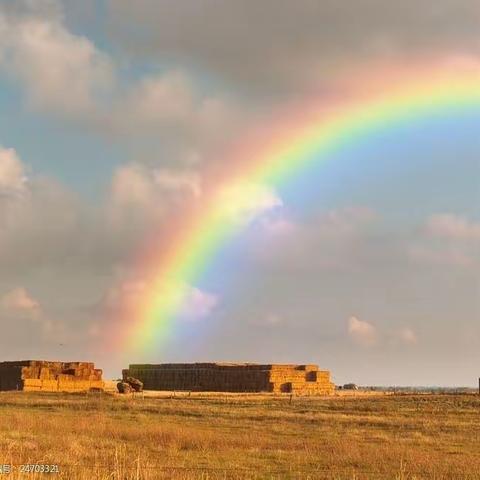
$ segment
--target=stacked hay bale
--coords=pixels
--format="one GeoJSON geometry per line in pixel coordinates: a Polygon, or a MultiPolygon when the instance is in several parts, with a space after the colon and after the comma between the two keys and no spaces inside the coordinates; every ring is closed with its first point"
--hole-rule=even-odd
{"type": "Polygon", "coordinates": [[[129,375],[139,379],[144,383],[144,388],[148,390],[176,390],[199,391],[228,391],[232,392],[265,391],[268,387],[268,380],[264,372],[252,365],[234,364],[197,363],[193,364],[172,364],[150,365],[130,365],[129,370],[123,370],[124,381],[129,375]]]}
{"type": "Polygon", "coordinates": [[[277,393],[285,392],[286,393],[295,393],[303,395],[328,395],[334,392],[335,386],[330,380],[330,371],[320,371],[317,365],[272,365],[270,371],[270,391],[277,393]]]}
{"type": "Polygon", "coordinates": [[[141,380],[146,390],[176,390],[199,391],[236,392],[251,392],[296,393],[304,395],[312,394],[321,395],[327,395],[333,393],[334,385],[330,380],[330,373],[326,371],[320,371],[316,365],[294,365],[235,363],[195,363],[191,364],[133,364],[127,369],[123,370],[123,379],[132,376],[141,380]]]}
{"type": "Polygon", "coordinates": [[[0,390],[46,391],[51,392],[77,392],[94,390],[103,391],[104,387],[104,383],[102,379],[102,370],[95,368],[93,363],[85,362],[55,362],[49,361],[27,360],[28,361],[8,362],[0,362],[0,390]]]}

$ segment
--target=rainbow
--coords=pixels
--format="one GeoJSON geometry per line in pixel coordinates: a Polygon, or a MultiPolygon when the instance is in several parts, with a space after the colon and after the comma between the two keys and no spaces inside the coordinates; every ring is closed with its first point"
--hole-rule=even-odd
{"type": "Polygon", "coordinates": [[[217,176],[214,187],[202,199],[202,207],[193,209],[182,221],[175,225],[166,244],[159,248],[152,242],[136,259],[137,266],[148,273],[150,281],[132,308],[125,312],[129,344],[140,346],[142,351],[161,347],[168,338],[192,288],[199,283],[220,249],[245,227],[254,215],[254,201],[259,195],[266,205],[275,205],[275,199],[268,196],[268,192],[292,178],[295,173],[308,168],[312,163],[325,162],[336,152],[384,129],[393,129],[419,119],[449,118],[473,111],[480,111],[480,72],[450,72],[443,69],[433,68],[424,70],[412,69],[391,81],[381,73],[377,82],[367,78],[360,88],[351,88],[343,101],[338,101],[326,106],[318,101],[317,108],[295,109],[302,114],[289,114],[290,122],[282,122],[287,126],[272,129],[269,139],[242,147],[239,153],[231,156],[229,171],[217,176]]]}

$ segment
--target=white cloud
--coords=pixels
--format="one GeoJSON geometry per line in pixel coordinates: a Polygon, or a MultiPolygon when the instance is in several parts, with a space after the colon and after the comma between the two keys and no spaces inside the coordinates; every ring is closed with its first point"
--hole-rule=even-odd
{"type": "Polygon", "coordinates": [[[17,287],[3,295],[0,299],[0,307],[7,313],[15,315],[24,315],[30,318],[36,318],[40,312],[40,303],[32,297],[24,287],[17,287]]]}
{"type": "Polygon", "coordinates": [[[418,339],[416,334],[411,328],[407,327],[405,327],[398,332],[398,337],[403,343],[413,345],[418,343],[418,339]]]}
{"type": "Polygon", "coordinates": [[[446,213],[432,215],[428,219],[425,228],[427,234],[433,236],[453,239],[472,240],[480,240],[480,223],[472,221],[465,217],[446,213]]]}
{"type": "Polygon", "coordinates": [[[52,319],[49,315],[46,315],[44,306],[36,299],[31,294],[26,288],[21,286],[13,289],[0,296],[0,319],[8,320],[2,325],[3,333],[3,337],[8,338],[26,331],[38,340],[38,345],[63,342],[68,338],[77,341],[79,337],[68,331],[66,322],[52,319]]]}
{"type": "MultiPolygon", "coordinates": [[[[122,281],[109,288],[103,300],[103,306],[110,310],[126,312],[137,312],[141,301],[145,301],[145,295],[153,296],[156,281],[155,282],[139,278],[122,281]]],[[[177,285],[168,285],[168,295],[177,296],[181,300],[178,314],[181,319],[187,321],[194,321],[207,317],[218,304],[219,300],[218,296],[214,294],[186,284],[179,284],[177,285]]],[[[157,293],[160,299],[165,292],[160,290],[157,293]]]]}
{"type": "Polygon", "coordinates": [[[480,223],[467,218],[469,217],[445,213],[438,213],[428,217],[420,231],[420,235],[408,247],[408,255],[415,261],[435,265],[441,265],[457,267],[475,267],[479,261],[480,223]]]}
{"type": "Polygon", "coordinates": [[[111,190],[111,198],[113,205],[121,209],[130,206],[137,206],[144,207],[152,204],[154,189],[154,183],[153,172],[148,171],[143,165],[131,163],[120,167],[114,172],[111,190]]]}
{"type": "Polygon", "coordinates": [[[283,216],[281,217],[268,217],[262,220],[261,225],[264,232],[270,237],[283,237],[295,234],[298,228],[296,224],[287,218],[283,216]]]}
{"type": "Polygon", "coordinates": [[[65,29],[58,15],[38,15],[31,9],[23,14],[12,13],[8,15],[0,9],[0,66],[6,73],[20,81],[25,88],[29,102],[33,107],[38,109],[76,115],[90,112],[96,108],[95,104],[102,92],[111,88],[113,80],[113,69],[108,57],[97,50],[92,42],[86,38],[72,34],[65,29]]]}
{"type": "Polygon", "coordinates": [[[182,72],[172,71],[160,76],[144,78],[131,91],[126,101],[120,108],[129,115],[118,119],[129,128],[133,127],[141,129],[160,126],[166,124],[176,124],[188,121],[195,110],[195,101],[191,85],[188,79],[182,72]]]}
{"type": "Polygon", "coordinates": [[[362,320],[355,316],[351,316],[348,320],[348,333],[351,339],[356,343],[364,347],[371,347],[379,343],[380,338],[393,345],[400,343],[407,345],[416,345],[418,342],[418,338],[416,333],[411,327],[393,328],[380,328],[369,322],[362,320]]]}
{"type": "Polygon", "coordinates": [[[199,197],[202,191],[201,178],[197,172],[187,170],[181,171],[176,171],[163,168],[154,170],[154,178],[155,182],[162,190],[175,193],[178,192],[185,192],[190,193],[195,197],[199,197]]]}
{"type": "Polygon", "coordinates": [[[14,149],[5,149],[0,146],[0,195],[17,194],[23,192],[25,188],[26,178],[25,169],[16,152],[14,149]]]}
{"type": "Polygon", "coordinates": [[[165,143],[171,143],[181,138],[185,142],[203,146],[209,144],[223,141],[241,120],[240,109],[228,99],[216,94],[202,92],[200,88],[192,82],[191,77],[182,71],[172,70],[164,73],[142,78],[135,84],[129,86],[123,94],[117,93],[117,97],[113,110],[110,128],[123,134],[142,135],[151,133],[160,134],[165,143]]]}
{"type": "MultiPolygon", "coordinates": [[[[27,105],[34,109],[67,118],[111,140],[114,135],[118,141],[132,142],[136,162],[144,153],[143,142],[135,143],[147,136],[165,155],[160,162],[179,165],[186,150],[196,154],[185,160],[184,165],[190,165],[193,158],[197,165],[199,157],[209,163],[222,160],[218,152],[228,144],[237,133],[239,125],[245,125],[246,108],[226,94],[210,89],[196,81],[198,76],[176,68],[125,80],[123,75],[125,64],[121,64],[116,57],[97,47],[94,42],[84,36],[70,32],[65,25],[64,3],[43,0],[39,2],[23,1],[17,6],[0,5],[0,72],[22,87],[27,105]]],[[[198,186],[193,187],[197,196],[199,190],[198,186]]]]}
{"type": "Polygon", "coordinates": [[[348,320],[348,333],[351,338],[357,343],[365,347],[370,347],[376,344],[378,340],[378,335],[376,327],[372,324],[366,321],[361,320],[354,316],[351,316],[348,320]]]}
{"type": "Polygon", "coordinates": [[[148,226],[164,220],[166,216],[173,211],[186,206],[188,202],[197,201],[202,193],[202,180],[200,174],[191,169],[149,168],[139,163],[129,163],[118,168],[114,173],[112,181],[109,201],[107,210],[109,219],[118,227],[135,225],[137,229],[142,226],[148,226]]]}
{"type": "Polygon", "coordinates": [[[129,280],[117,283],[117,284],[109,288],[103,300],[103,305],[109,309],[116,309],[127,310],[134,309],[142,298],[142,296],[148,287],[148,283],[144,280],[129,280]]]}
{"type": "Polygon", "coordinates": [[[197,197],[201,195],[201,178],[199,174],[192,170],[176,170],[164,168],[150,168],[138,163],[132,163],[119,167],[114,173],[112,181],[111,194],[111,199],[113,203],[121,208],[126,207],[130,205],[142,207],[149,207],[153,209],[158,209],[163,202],[159,202],[163,198],[164,202],[168,196],[186,195],[197,197]]]}
{"type": "Polygon", "coordinates": [[[78,245],[73,240],[78,240],[78,223],[81,207],[73,193],[69,191],[53,180],[31,174],[27,176],[27,168],[13,149],[0,149],[0,266],[5,271],[10,265],[18,272],[20,268],[29,266],[31,268],[38,266],[38,262],[47,263],[54,259],[59,263],[72,253],[72,249],[78,249],[78,245]]]}
{"type": "Polygon", "coordinates": [[[185,297],[182,303],[182,307],[179,314],[182,319],[194,321],[204,318],[211,314],[211,313],[218,304],[219,298],[213,294],[194,287],[188,286],[186,289],[185,297]]]}
{"type": "Polygon", "coordinates": [[[53,262],[59,266],[66,262],[70,262],[83,251],[85,245],[79,242],[79,238],[85,238],[88,232],[81,230],[82,206],[73,193],[64,188],[59,184],[47,178],[31,177],[22,195],[11,198],[6,202],[0,202],[0,226],[2,233],[0,237],[0,265],[4,268],[11,266],[18,270],[23,267],[34,268],[40,264],[49,264],[53,262]]]}
{"type": "Polygon", "coordinates": [[[237,182],[220,190],[218,197],[215,199],[219,215],[228,221],[241,222],[247,223],[267,211],[284,205],[281,199],[272,187],[256,183],[242,182],[237,182]]]}

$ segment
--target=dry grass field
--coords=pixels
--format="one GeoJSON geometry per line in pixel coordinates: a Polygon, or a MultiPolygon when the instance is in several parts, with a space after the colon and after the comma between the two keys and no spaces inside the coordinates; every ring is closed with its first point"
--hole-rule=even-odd
{"type": "Polygon", "coordinates": [[[125,398],[109,395],[46,394],[14,392],[0,394],[0,464],[15,464],[18,468],[10,475],[0,476],[11,479],[23,478],[102,479],[301,479],[480,479],[480,398],[472,395],[432,395],[341,398],[293,398],[249,395],[196,395],[171,398],[125,398]],[[19,474],[18,464],[33,463],[60,464],[60,474],[19,474]]]}

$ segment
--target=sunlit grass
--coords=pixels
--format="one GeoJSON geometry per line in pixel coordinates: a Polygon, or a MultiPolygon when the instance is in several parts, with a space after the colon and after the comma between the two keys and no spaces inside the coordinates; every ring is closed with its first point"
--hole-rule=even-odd
{"type": "MultiPolygon", "coordinates": [[[[465,478],[480,479],[480,398],[472,395],[456,396],[390,396],[370,398],[294,398],[291,404],[288,397],[212,395],[170,398],[128,398],[108,395],[98,396],[21,393],[0,393],[0,464],[45,463],[60,465],[61,473],[53,478],[76,479],[220,479],[231,478],[268,479],[310,478],[357,479],[383,478],[388,479],[442,479],[465,478]]],[[[21,475],[17,472],[5,478],[40,478],[39,474],[21,475]]]]}

